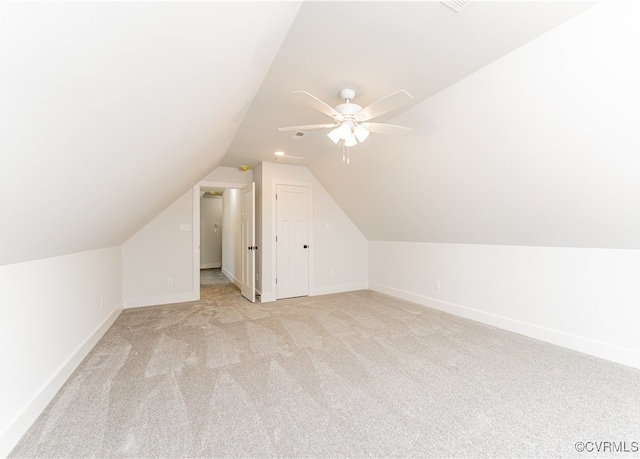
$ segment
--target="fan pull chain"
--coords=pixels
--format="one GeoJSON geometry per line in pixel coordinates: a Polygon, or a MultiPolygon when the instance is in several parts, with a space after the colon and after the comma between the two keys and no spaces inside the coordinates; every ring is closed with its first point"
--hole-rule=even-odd
{"type": "Polygon", "coordinates": [[[350,164],[350,154],[349,156],[350,151],[349,147],[345,147],[344,143],[343,142],[342,149],[343,154],[342,158],[343,162],[345,162],[348,164],[350,164]]]}

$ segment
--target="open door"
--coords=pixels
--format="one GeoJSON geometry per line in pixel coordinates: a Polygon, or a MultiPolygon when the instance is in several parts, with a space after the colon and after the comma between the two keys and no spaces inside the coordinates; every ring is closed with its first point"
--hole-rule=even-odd
{"type": "Polygon", "coordinates": [[[242,189],[241,206],[241,247],[243,251],[241,271],[241,294],[252,302],[255,302],[255,252],[258,248],[255,244],[255,183],[251,183],[242,189]]]}

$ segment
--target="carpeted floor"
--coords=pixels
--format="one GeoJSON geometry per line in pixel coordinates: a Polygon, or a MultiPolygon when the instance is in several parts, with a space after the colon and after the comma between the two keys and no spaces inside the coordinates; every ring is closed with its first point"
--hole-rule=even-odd
{"type": "Polygon", "coordinates": [[[264,304],[247,302],[218,270],[203,271],[202,299],[198,302],[125,310],[12,452],[10,457],[472,457],[592,457],[598,454],[576,451],[576,442],[584,442],[587,449],[602,451],[602,456],[637,457],[640,440],[640,371],[635,370],[449,315],[369,291],[293,299],[264,304]]]}

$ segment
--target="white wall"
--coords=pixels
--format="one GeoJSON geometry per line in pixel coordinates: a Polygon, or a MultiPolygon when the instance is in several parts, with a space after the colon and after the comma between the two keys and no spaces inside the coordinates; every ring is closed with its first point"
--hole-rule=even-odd
{"type": "Polygon", "coordinates": [[[640,251],[630,250],[563,248],[371,241],[369,245],[370,275],[370,288],[458,315],[621,363],[640,368],[640,335],[637,330],[640,317],[640,251]],[[442,285],[438,291],[434,283],[439,280],[442,285]]]}
{"type": "Polygon", "coordinates": [[[194,204],[199,208],[197,190],[190,189],[171,205],[157,216],[124,244],[122,249],[123,267],[123,294],[124,308],[164,304],[199,299],[199,278],[194,277],[194,240],[199,243],[199,231],[194,231],[194,222],[196,210],[194,204]],[[172,279],[170,286],[168,278],[172,279]],[[186,229],[181,231],[181,226],[186,229]]]}
{"type": "Polygon", "coordinates": [[[200,197],[200,269],[213,268],[220,268],[222,265],[222,218],[223,214],[222,199],[222,196],[215,197],[200,197]]]}
{"type": "Polygon", "coordinates": [[[259,246],[260,260],[257,270],[260,280],[261,302],[274,301],[276,295],[274,275],[275,236],[272,232],[272,207],[274,203],[273,186],[277,180],[308,182],[313,186],[313,242],[310,246],[310,295],[315,295],[362,289],[368,287],[368,248],[366,239],[315,178],[305,167],[263,162],[261,169],[260,213],[262,223],[259,246]],[[330,278],[330,271],[335,275],[330,278]]]}
{"type": "Polygon", "coordinates": [[[5,457],[15,444],[50,401],[68,377],[117,317],[122,307],[121,247],[113,247],[0,267],[0,366],[2,373],[0,380],[0,457],[5,457]]]}
{"type": "Polygon", "coordinates": [[[241,248],[241,189],[225,189],[223,196],[222,245],[222,270],[225,275],[237,285],[240,286],[241,272],[241,259],[242,255],[241,248]]]}

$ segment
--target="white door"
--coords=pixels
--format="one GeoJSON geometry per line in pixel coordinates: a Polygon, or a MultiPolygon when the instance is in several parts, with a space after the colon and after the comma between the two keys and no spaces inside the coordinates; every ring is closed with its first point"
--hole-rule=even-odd
{"type": "Polygon", "coordinates": [[[241,263],[241,294],[252,302],[255,302],[255,250],[257,250],[255,243],[255,182],[242,189],[241,204],[241,248],[243,252],[241,263]]]}
{"type": "Polygon", "coordinates": [[[307,296],[309,292],[309,206],[308,199],[309,191],[307,186],[276,185],[276,207],[277,229],[276,241],[277,251],[276,295],[277,299],[301,296],[307,296]]]}

